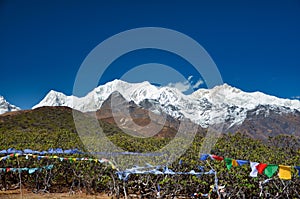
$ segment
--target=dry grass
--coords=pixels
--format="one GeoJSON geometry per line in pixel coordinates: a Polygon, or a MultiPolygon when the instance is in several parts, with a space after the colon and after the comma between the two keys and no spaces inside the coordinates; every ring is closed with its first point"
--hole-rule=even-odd
{"type": "Polygon", "coordinates": [[[11,190],[9,191],[0,191],[0,198],[3,199],[38,199],[42,198],[42,199],[46,198],[53,199],[62,199],[60,198],[67,199],[78,199],[82,198],[87,199],[108,199],[111,197],[107,197],[109,196],[103,194],[99,195],[87,195],[83,193],[84,194],[77,194],[71,195],[67,193],[52,193],[40,194],[36,194],[31,192],[23,191],[22,195],[19,190],[11,190]]]}

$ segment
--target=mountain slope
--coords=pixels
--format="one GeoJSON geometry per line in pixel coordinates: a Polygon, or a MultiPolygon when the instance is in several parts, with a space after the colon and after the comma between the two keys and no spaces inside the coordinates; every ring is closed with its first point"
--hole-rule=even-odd
{"type": "Polygon", "coordinates": [[[228,131],[233,132],[240,132],[249,136],[257,139],[266,140],[270,137],[274,137],[280,135],[292,135],[300,138],[300,112],[296,110],[297,111],[291,112],[284,112],[279,108],[270,107],[270,105],[260,105],[254,109],[247,112],[247,116],[242,124],[231,127],[228,131]]]}
{"type": "Polygon", "coordinates": [[[0,96],[0,114],[6,113],[7,112],[16,111],[20,110],[20,108],[16,106],[11,104],[5,100],[3,96],[0,96]]]}
{"type": "Polygon", "coordinates": [[[104,102],[113,92],[117,91],[123,96],[126,101],[132,101],[139,106],[143,107],[147,106],[149,110],[157,114],[163,113],[171,116],[176,119],[181,119],[186,118],[205,128],[211,125],[222,123],[227,124],[223,127],[226,129],[241,125],[247,117],[248,111],[254,110],[261,105],[267,105],[271,108],[278,108],[282,111],[277,114],[286,113],[292,113],[296,110],[300,111],[300,101],[296,100],[282,99],[264,94],[260,92],[247,93],[226,84],[215,87],[211,89],[200,89],[189,95],[185,95],[176,89],[168,87],[155,87],[148,82],[136,83],[129,83],[119,80],[114,80],[96,88],[85,96],[80,98],[73,96],[67,96],[58,92],[50,91],[42,101],[32,108],[44,106],[67,106],[83,112],[94,111],[99,110],[104,102]]]}
{"type": "Polygon", "coordinates": [[[139,106],[132,101],[127,101],[120,93],[115,91],[104,101],[100,109],[96,113],[96,117],[102,121],[105,121],[116,125],[133,136],[146,138],[149,137],[159,137],[170,138],[175,136],[178,130],[181,125],[181,131],[183,128],[185,133],[194,132],[192,128],[194,127],[198,134],[203,135],[205,134],[206,130],[196,125],[189,120],[181,120],[176,119],[171,116],[161,112],[158,114],[151,111],[151,106],[145,102],[143,107],[139,106]]]}

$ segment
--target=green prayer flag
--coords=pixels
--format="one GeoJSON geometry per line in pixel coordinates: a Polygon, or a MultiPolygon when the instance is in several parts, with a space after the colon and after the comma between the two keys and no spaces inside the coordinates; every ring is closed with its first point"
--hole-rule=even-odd
{"type": "Polygon", "coordinates": [[[264,169],[264,174],[268,177],[270,178],[276,173],[278,169],[278,165],[270,164],[264,169]]]}
{"type": "Polygon", "coordinates": [[[224,161],[225,159],[225,163],[228,170],[230,170],[230,169],[232,166],[232,159],[230,158],[225,158],[224,161]]]}

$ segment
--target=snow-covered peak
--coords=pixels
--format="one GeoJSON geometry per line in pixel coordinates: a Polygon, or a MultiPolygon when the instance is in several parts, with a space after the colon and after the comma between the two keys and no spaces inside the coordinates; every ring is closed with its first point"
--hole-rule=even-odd
{"type": "Polygon", "coordinates": [[[51,90],[38,105],[40,106],[36,106],[32,107],[35,108],[43,106],[49,106],[51,103],[51,106],[61,106],[65,105],[68,100],[69,102],[70,97],[69,97],[64,94],[63,93],[52,90],[51,90]]]}
{"type": "Polygon", "coordinates": [[[217,86],[211,89],[200,89],[194,92],[191,96],[196,99],[202,98],[206,98],[210,101],[221,104],[222,103],[242,107],[248,109],[253,109],[259,105],[270,105],[286,107],[291,109],[295,109],[300,110],[300,100],[294,100],[278,98],[274,96],[268,95],[258,91],[254,92],[245,92],[237,88],[230,86],[226,84],[222,84],[224,85],[217,86]]]}
{"type": "Polygon", "coordinates": [[[96,88],[91,92],[90,91],[89,95],[92,94],[96,97],[95,101],[96,99],[100,104],[101,100],[103,102],[112,92],[116,91],[122,94],[125,99],[128,100],[132,100],[138,103],[144,99],[147,98],[151,98],[152,95],[158,91],[158,88],[152,85],[148,82],[147,81],[140,83],[130,83],[120,80],[114,80],[114,81],[106,83],[105,85],[102,85],[96,88]]]}
{"type": "Polygon", "coordinates": [[[14,105],[12,105],[8,102],[7,102],[3,96],[0,96],[0,114],[2,114],[8,112],[21,110],[20,108],[14,105]]]}

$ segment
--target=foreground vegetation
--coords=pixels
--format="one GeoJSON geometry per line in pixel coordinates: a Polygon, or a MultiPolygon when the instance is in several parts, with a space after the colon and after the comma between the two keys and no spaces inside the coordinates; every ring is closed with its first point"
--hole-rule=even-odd
{"type": "MultiPolygon", "coordinates": [[[[218,198],[217,192],[212,192],[211,188],[215,183],[215,175],[157,175],[151,174],[145,175],[131,174],[127,181],[120,180],[111,164],[88,161],[73,161],[69,160],[63,161],[53,158],[45,158],[38,160],[37,158],[20,156],[11,158],[0,162],[0,168],[13,167],[17,168],[26,167],[41,167],[51,164],[55,165],[52,170],[43,170],[30,174],[26,172],[0,172],[0,188],[4,190],[20,188],[20,181],[23,188],[27,188],[35,193],[42,192],[76,192],[83,191],[89,194],[106,193],[111,196],[124,197],[141,196],[145,198],[157,197],[158,190],[161,198],[179,196],[202,198],[201,194],[211,193],[210,198],[218,198]]],[[[40,111],[17,115],[10,117],[0,118],[0,142],[1,150],[10,148],[23,149],[28,148],[41,151],[51,148],[61,148],[65,149],[76,148],[83,151],[87,150],[77,134],[70,111],[50,110],[40,109],[40,111]]],[[[261,183],[268,178],[264,174],[255,178],[249,177],[250,169],[249,165],[234,167],[228,170],[223,162],[211,160],[205,161],[199,161],[199,153],[203,139],[201,135],[197,135],[187,151],[168,167],[174,171],[187,172],[191,170],[199,171],[202,167],[206,172],[213,168],[217,173],[218,185],[225,186],[222,198],[300,198],[300,179],[293,169],[292,181],[281,181],[276,175],[266,184],[261,183]]],[[[300,165],[300,154],[299,139],[291,136],[280,136],[271,138],[266,142],[252,139],[239,133],[222,135],[218,140],[211,153],[225,157],[248,160],[270,164],[278,164],[294,166],[300,165]]],[[[155,152],[170,142],[171,138],[136,138],[128,136],[115,126],[100,121],[106,137],[125,151],[138,152],[155,152]]],[[[92,157],[91,153],[78,155],[58,155],[65,157],[92,157]]],[[[180,147],[180,139],[177,146],[180,147]]],[[[111,157],[113,162],[115,157],[111,157]]]]}

